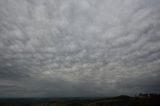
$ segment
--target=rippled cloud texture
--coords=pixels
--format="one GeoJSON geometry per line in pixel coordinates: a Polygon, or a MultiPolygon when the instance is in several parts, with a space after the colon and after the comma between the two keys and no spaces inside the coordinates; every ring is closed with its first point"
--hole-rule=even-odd
{"type": "Polygon", "coordinates": [[[131,95],[141,92],[160,92],[160,0],[0,0],[0,97],[44,97],[87,96],[110,96],[122,94],[127,94],[131,95]]]}

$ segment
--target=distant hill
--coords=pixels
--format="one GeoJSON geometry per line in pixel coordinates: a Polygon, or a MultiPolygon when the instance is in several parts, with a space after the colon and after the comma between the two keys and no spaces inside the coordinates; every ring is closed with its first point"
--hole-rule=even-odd
{"type": "Polygon", "coordinates": [[[123,95],[115,97],[109,98],[59,98],[55,99],[55,98],[35,99],[0,99],[0,106],[160,106],[160,95],[156,94],[141,94],[138,96],[132,97],[123,95]]]}

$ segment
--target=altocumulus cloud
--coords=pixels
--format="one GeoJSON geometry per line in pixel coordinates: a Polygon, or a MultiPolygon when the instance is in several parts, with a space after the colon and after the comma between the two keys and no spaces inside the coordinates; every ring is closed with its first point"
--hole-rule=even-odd
{"type": "Polygon", "coordinates": [[[122,94],[127,94],[131,95],[141,92],[160,92],[160,0],[0,0],[0,97],[45,97],[52,96],[56,97],[63,96],[110,96],[122,94]]]}

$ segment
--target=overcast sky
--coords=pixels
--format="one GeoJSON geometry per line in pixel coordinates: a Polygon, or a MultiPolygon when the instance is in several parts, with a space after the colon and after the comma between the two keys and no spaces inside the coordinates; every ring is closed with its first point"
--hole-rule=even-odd
{"type": "Polygon", "coordinates": [[[85,96],[113,96],[122,94],[133,95],[142,92],[149,92],[160,93],[160,0],[0,0],[0,97],[62,97],[85,96]]]}

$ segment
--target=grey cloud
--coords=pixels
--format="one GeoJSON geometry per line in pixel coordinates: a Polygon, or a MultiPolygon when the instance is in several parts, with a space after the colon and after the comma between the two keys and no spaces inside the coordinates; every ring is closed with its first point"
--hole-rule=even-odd
{"type": "Polygon", "coordinates": [[[3,97],[38,96],[107,96],[123,94],[130,94],[130,95],[141,92],[160,92],[159,84],[160,44],[160,34],[159,30],[160,26],[159,19],[160,19],[159,10],[159,0],[119,0],[115,1],[111,0],[61,0],[39,0],[35,1],[31,0],[1,0],[0,3],[0,93],[3,97]]]}

